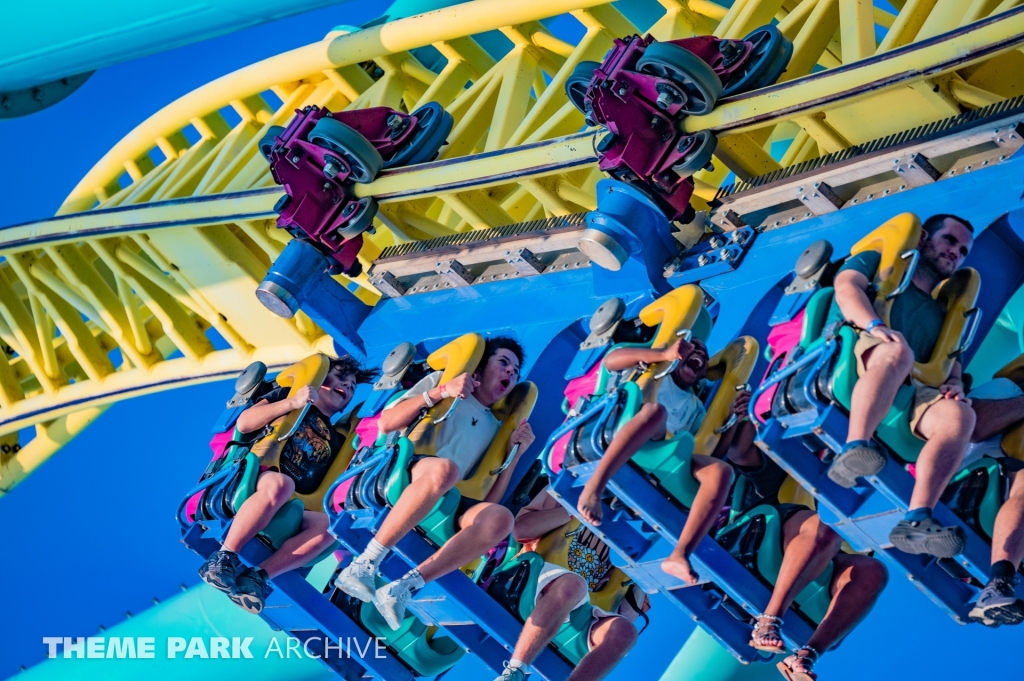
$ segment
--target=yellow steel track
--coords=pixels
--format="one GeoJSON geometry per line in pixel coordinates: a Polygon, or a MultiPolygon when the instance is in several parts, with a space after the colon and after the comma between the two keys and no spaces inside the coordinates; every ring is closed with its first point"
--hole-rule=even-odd
{"type": "MultiPolygon", "coordinates": [[[[254,144],[270,125],[285,125],[294,110],[313,103],[333,110],[383,105],[410,110],[430,100],[438,101],[454,115],[455,127],[437,162],[386,173],[358,191],[382,201],[376,230],[363,249],[364,266],[388,245],[592,209],[597,179],[593,137],[563,93],[563,82],[581,60],[600,60],[616,37],[641,31],[605,0],[479,0],[350,34],[330,33],[323,41],[259,62],[207,84],[155,113],[110,150],[79,183],[54,218],[0,230],[0,379],[0,494],[8,490],[113,403],[127,397],[229,376],[257,357],[272,365],[283,365],[332,342],[302,313],[287,321],[265,311],[251,293],[290,237],[274,227],[272,208],[280,194],[254,144]],[[582,38],[573,46],[553,35],[539,20],[561,16],[578,23],[582,38]],[[495,61],[472,37],[496,29],[509,40],[509,51],[495,61]],[[410,51],[432,45],[444,58],[438,73],[427,69],[410,51]],[[36,438],[19,445],[17,430],[36,425],[36,438]]],[[[740,179],[754,176],[1024,93],[1024,11],[1019,0],[894,0],[897,16],[874,7],[869,0],[736,0],[729,10],[708,0],[659,0],[666,12],[648,31],[661,40],[709,33],[734,39],[774,19],[796,49],[780,85],[721,102],[708,116],[687,119],[687,130],[713,129],[720,139],[716,171],[698,174],[696,203],[710,198],[731,169],[740,179]],[[785,147],[779,162],[772,158],[773,144],[785,147]]],[[[347,283],[369,305],[379,296],[364,276],[347,283]]]]}

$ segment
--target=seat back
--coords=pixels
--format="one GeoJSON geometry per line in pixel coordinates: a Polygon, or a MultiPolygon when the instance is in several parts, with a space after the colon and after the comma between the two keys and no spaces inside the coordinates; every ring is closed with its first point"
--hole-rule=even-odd
{"type": "Polygon", "coordinates": [[[910,258],[904,259],[902,255],[916,250],[921,236],[921,223],[917,216],[912,213],[903,213],[892,218],[865,236],[852,247],[850,252],[852,256],[867,251],[875,251],[881,253],[881,262],[872,284],[876,287],[877,293],[874,305],[878,316],[888,324],[893,300],[887,300],[888,296],[897,290],[910,264],[910,258]]]}
{"type": "Polygon", "coordinates": [[[728,344],[710,359],[707,374],[709,380],[721,382],[719,387],[707,410],[706,415],[694,439],[694,453],[708,455],[712,454],[720,439],[720,433],[716,432],[729,420],[738,387],[745,386],[756,364],[759,347],[757,342],[752,336],[741,336],[728,344]]]}
{"type": "MultiPolygon", "coordinates": [[[[303,386],[310,386],[314,391],[319,390],[329,370],[330,365],[328,356],[318,353],[288,367],[280,372],[276,380],[279,385],[289,388],[288,396],[293,397],[303,386]]],[[[262,465],[273,468],[277,467],[285,443],[278,440],[293,428],[304,414],[304,409],[297,409],[279,417],[271,423],[271,432],[253,445],[251,450],[260,460],[262,465]]]]}
{"type": "Polygon", "coordinates": [[[923,383],[934,386],[942,385],[947,380],[958,357],[957,351],[960,345],[970,317],[969,311],[975,307],[981,284],[980,272],[972,268],[964,268],[957,271],[949,278],[940,283],[931,294],[942,305],[946,312],[944,321],[931,356],[927,362],[915,362],[913,376],[923,383]]]}
{"type": "Polygon", "coordinates": [[[485,498],[497,479],[495,472],[504,464],[509,451],[511,437],[514,430],[531,415],[538,396],[538,388],[533,382],[525,381],[516,385],[507,395],[492,406],[491,411],[501,424],[484,455],[480,458],[475,468],[465,474],[463,480],[455,485],[465,498],[481,500],[485,498]]]}

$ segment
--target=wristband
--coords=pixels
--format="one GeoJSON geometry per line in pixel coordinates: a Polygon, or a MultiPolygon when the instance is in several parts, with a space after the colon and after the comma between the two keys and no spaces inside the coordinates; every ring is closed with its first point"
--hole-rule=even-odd
{"type": "Polygon", "coordinates": [[[864,332],[870,333],[874,329],[882,326],[886,326],[885,322],[880,319],[876,318],[865,327],[864,332]]]}
{"type": "Polygon", "coordinates": [[[451,396],[449,392],[447,391],[446,386],[442,386],[440,395],[441,399],[446,399],[450,397],[451,396]]]}
{"type": "Polygon", "coordinates": [[[428,409],[433,407],[435,403],[431,399],[429,396],[429,390],[422,393],[424,400],[425,404],[428,409]]]}

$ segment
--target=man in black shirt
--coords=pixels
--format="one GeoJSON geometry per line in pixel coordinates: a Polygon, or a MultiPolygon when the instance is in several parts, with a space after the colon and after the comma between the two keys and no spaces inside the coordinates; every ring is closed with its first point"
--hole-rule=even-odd
{"type": "Polygon", "coordinates": [[[234,516],[221,550],[213,553],[199,571],[202,579],[212,586],[227,593],[233,602],[252,613],[259,613],[264,605],[268,579],[306,564],[332,543],[326,513],[305,510],[300,532],[289,539],[257,568],[243,567],[236,552],[268,525],[275,515],[292,497],[293,493],[309,494],[317,490],[346,439],[332,425],[332,418],[345,410],[350,403],[357,384],[371,382],[378,372],[364,369],[354,358],[346,357],[330,360],[330,369],[318,391],[304,385],[290,398],[287,387],[276,389],[239,415],[236,426],[242,434],[254,435],[285,414],[311,405],[296,432],[285,445],[279,460],[280,471],[261,469],[255,493],[245,501],[234,516]]]}

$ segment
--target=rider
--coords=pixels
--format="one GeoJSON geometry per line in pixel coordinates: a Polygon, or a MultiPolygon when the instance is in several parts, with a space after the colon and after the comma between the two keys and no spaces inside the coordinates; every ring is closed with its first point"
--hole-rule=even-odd
{"type": "Polygon", "coordinates": [[[906,291],[895,298],[890,315],[891,329],[879,318],[872,303],[871,283],[880,265],[881,255],[871,249],[850,257],[834,279],[835,296],[828,322],[849,322],[861,330],[855,347],[859,377],[852,395],[847,442],[830,466],[827,474],[834,482],[850,489],[858,477],[875,475],[885,467],[887,457],[871,437],[891,407],[899,387],[910,378],[915,392],[910,430],[925,443],[916,464],[916,480],[910,502],[910,510],[889,535],[894,546],[906,553],[951,557],[962,552],[967,538],[960,527],[942,527],[932,517],[932,510],[960,464],[975,426],[975,415],[964,392],[960,362],[955,362],[947,382],[938,387],[924,384],[910,377],[916,358],[926,362],[931,355],[946,317],[943,309],[930,292],[958,269],[973,245],[973,228],[968,221],[955,215],[939,214],[925,220],[918,248],[921,260],[906,291]]]}
{"type": "MultiPolygon", "coordinates": [[[[644,403],[639,412],[617,432],[580,496],[578,510],[582,518],[592,525],[600,525],[602,518],[601,500],[606,486],[615,473],[648,441],[664,439],[674,433],[686,431],[696,435],[706,412],[695,389],[705,376],[709,363],[708,351],[703,341],[696,339],[689,341],[682,337],[666,349],[623,347],[612,350],[603,361],[608,372],[625,372],[639,365],[678,360],[678,365],[658,387],[656,403],[644,403]]],[[[692,458],[692,473],[700,486],[692,504],[680,538],[670,557],[662,561],[663,570],[691,585],[700,582],[689,561],[689,556],[709,530],[724,503],[732,481],[732,471],[726,463],[714,457],[694,454],[692,458]]],[[[719,444],[729,440],[727,435],[719,444]]]]}
{"type": "Polygon", "coordinates": [[[997,459],[1008,481],[1009,492],[995,519],[992,535],[992,564],[989,581],[979,596],[970,616],[989,625],[1024,623],[1024,600],[1015,597],[1016,572],[1024,559],[1024,472],[1024,461],[1006,456],[1001,447],[1000,441],[1003,430],[1024,420],[1024,390],[1009,378],[996,378],[976,388],[969,394],[977,419],[970,449],[965,464],[984,455],[997,459]]]}
{"type": "MultiPolygon", "coordinates": [[[[775,505],[783,521],[783,561],[768,604],[760,615],[751,640],[751,647],[774,653],[783,653],[787,650],[779,632],[782,614],[786,612],[799,593],[823,572],[831,561],[834,566],[830,585],[831,605],[807,643],[779,664],[788,678],[797,673],[816,678],[811,669],[821,654],[846,636],[869,612],[889,580],[886,568],[879,560],[866,556],[840,552],[841,537],[822,521],[816,512],[800,504],[780,503],[778,495],[788,475],[771,459],[763,455],[753,443],[757,427],[747,421],[741,425],[726,455],[737,471],[747,482],[747,491],[739,513],[761,504],[775,505]]],[[[745,392],[737,400],[745,408],[751,394],[745,392]]]]}
{"type": "Polygon", "coordinates": [[[372,601],[391,627],[397,630],[404,617],[406,604],[412,592],[481,556],[510,534],[514,520],[510,511],[500,504],[518,459],[535,440],[530,424],[525,421],[514,430],[509,443],[509,453],[515,444],[521,445],[515,459],[497,479],[483,500],[462,497],[456,515],[458,532],[430,557],[399,579],[376,589],[375,579],[380,563],[395,544],[427,516],[440,498],[473,470],[488,448],[501,424],[489,409],[516,386],[524,356],[520,343],[510,337],[494,337],[487,340],[479,367],[473,375],[464,373],[443,385],[438,385],[443,372],[437,371],[424,378],[381,414],[378,424],[381,433],[403,430],[414,424],[423,410],[448,397],[463,398],[451,417],[439,425],[436,436],[436,456],[416,456],[410,470],[410,482],[364,551],[341,572],[335,583],[342,591],[365,602],[372,601]]]}
{"type": "Polygon", "coordinates": [[[256,569],[243,566],[237,555],[238,550],[267,526],[280,508],[290,500],[294,492],[310,493],[327,470],[344,444],[345,435],[332,425],[332,419],[348,407],[358,384],[372,382],[379,372],[364,368],[352,357],[346,356],[339,359],[331,358],[328,373],[318,391],[303,385],[293,397],[288,397],[289,388],[278,387],[238,416],[236,427],[244,435],[251,435],[254,443],[265,427],[280,417],[311,404],[301,425],[285,445],[280,458],[280,470],[264,470],[259,475],[255,493],[244,501],[232,521],[221,549],[213,553],[198,571],[203,581],[228,594],[234,603],[252,613],[261,612],[268,591],[267,580],[308,563],[333,542],[325,512],[304,510],[300,532],[286,541],[256,569]]]}
{"type": "MultiPolygon", "coordinates": [[[[600,589],[612,567],[607,545],[583,526],[573,535],[570,553],[584,556],[583,560],[569,563],[567,567],[545,562],[536,587],[535,606],[525,624],[502,676],[494,681],[523,681],[529,670],[529,665],[569,619],[570,613],[590,602],[590,592],[600,589]]],[[[634,621],[650,607],[643,592],[631,586],[632,596],[622,600],[616,612],[607,612],[593,605],[591,622],[588,628],[588,652],[580,660],[566,681],[596,681],[605,677],[633,646],[637,638],[634,621]]],[[[562,530],[573,518],[545,489],[520,511],[515,521],[513,537],[524,545],[522,552],[534,550],[539,542],[550,533],[562,530]]]]}

